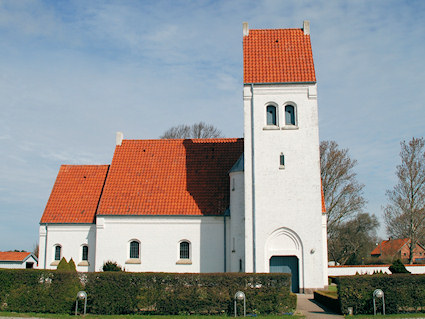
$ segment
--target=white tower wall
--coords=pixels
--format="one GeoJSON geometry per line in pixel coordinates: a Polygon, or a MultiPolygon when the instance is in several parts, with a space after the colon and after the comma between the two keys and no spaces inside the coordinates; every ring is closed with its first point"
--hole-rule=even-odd
{"type": "Polygon", "coordinates": [[[299,261],[299,289],[319,288],[324,286],[325,270],[322,219],[319,144],[316,84],[264,84],[262,85],[244,85],[244,108],[245,124],[244,128],[245,146],[245,201],[246,215],[245,223],[247,238],[245,247],[246,257],[246,271],[270,272],[269,261],[272,256],[296,256],[299,261]],[[296,107],[296,125],[285,126],[285,107],[288,103],[296,107]],[[266,107],[271,104],[277,107],[277,126],[267,125],[266,107]],[[285,167],[280,166],[280,154],[284,154],[285,167]],[[253,202],[253,191],[256,198],[253,202]],[[253,203],[255,208],[253,213],[253,203]]]}

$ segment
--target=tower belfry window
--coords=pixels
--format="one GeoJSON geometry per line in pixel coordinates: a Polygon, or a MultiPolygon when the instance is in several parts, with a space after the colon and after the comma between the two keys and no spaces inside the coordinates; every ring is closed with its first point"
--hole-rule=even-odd
{"type": "Polygon", "coordinates": [[[276,107],[272,105],[268,105],[267,108],[267,125],[277,125],[276,108],[276,107]]]}
{"type": "Polygon", "coordinates": [[[295,125],[295,109],[293,105],[286,105],[285,108],[285,125],[295,125]]]}

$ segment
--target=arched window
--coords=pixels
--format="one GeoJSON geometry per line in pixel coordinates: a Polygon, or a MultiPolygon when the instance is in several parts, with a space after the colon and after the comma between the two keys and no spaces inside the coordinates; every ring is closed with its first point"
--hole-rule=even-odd
{"type": "Polygon", "coordinates": [[[61,247],[60,245],[56,245],[55,248],[55,256],[54,260],[59,261],[60,261],[61,257],[61,247]]]}
{"type": "Polygon", "coordinates": [[[88,261],[88,247],[87,245],[83,245],[82,248],[82,261],[88,261]]]}
{"type": "Polygon", "coordinates": [[[267,114],[267,125],[277,125],[276,107],[273,105],[268,105],[266,110],[267,114]]]}
{"type": "Polygon", "coordinates": [[[292,105],[286,105],[285,108],[285,125],[294,125],[296,124],[295,117],[295,107],[292,105]]]}
{"type": "Polygon", "coordinates": [[[130,259],[136,259],[140,258],[140,244],[139,242],[134,240],[130,242],[130,259]]]}
{"type": "Polygon", "coordinates": [[[187,241],[184,241],[180,242],[180,259],[190,259],[190,243],[187,241]]]}

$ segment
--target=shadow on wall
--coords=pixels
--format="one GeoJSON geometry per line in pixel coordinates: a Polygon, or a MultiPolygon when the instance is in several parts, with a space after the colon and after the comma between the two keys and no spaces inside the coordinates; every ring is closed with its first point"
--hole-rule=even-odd
{"type": "Polygon", "coordinates": [[[224,272],[224,220],[223,216],[230,203],[230,189],[229,172],[243,152],[243,139],[236,139],[230,142],[221,142],[200,140],[186,140],[183,142],[186,152],[186,176],[187,190],[204,216],[212,216],[202,220],[200,230],[200,272],[224,272]]]}

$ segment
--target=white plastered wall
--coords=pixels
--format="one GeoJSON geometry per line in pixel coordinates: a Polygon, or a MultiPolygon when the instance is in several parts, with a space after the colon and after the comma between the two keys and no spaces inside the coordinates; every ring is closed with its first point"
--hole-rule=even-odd
{"type": "Polygon", "coordinates": [[[228,239],[228,243],[227,247],[230,265],[226,271],[233,272],[245,271],[245,242],[244,219],[244,171],[230,173],[230,225],[230,233],[228,239]]]}
{"type": "MultiPolygon", "coordinates": [[[[321,288],[326,284],[325,277],[324,250],[322,221],[318,122],[316,84],[283,84],[279,85],[253,85],[253,95],[249,84],[244,86],[244,107],[245,125],[244,130],[245,174],[246,246],[246,272],[254,271],[252,225],[252,197],[251,110],[253,101],[254,137],[255,211],[255,272],[269,272],[269,260],[273,253],[267,243],[276,231],[284,227],[299,238],[301,249],[294,254],[299,258],[300,288],[321,288]],[[288,104],[294,105],[296,109],[296,126],[285,127],[284,107],[288,104]],[[272,103],[277,106],[278,125],[273,127],[266,124],[266,106],[272,103]],[[285,165],[282,169],[279,164],[280,154],[285,156],[285,165]]],[[[280,250],[284,251],[286,242],[282,241],[280,250]]]]}
{"type": "Polygon", "coordinates": [[[40,225],[39,234],[39,269],[57,269],[57,263],[54,259],[55,255],[55,245],[61,245],[61,257],[65,257],[68,262],[72,258],[75,262],[77,271],[84,272],[90,272],[95,270],[95,244],[96,236],[95,234],[96,228],[94,224],[52,224],[46,225],[40,225]],[[88,245],[88,263],[82,262],[82,245],[88,245]]]}
{"type": "Polygon", "coordinates": [[[97,226],[96,271],[100,271],[104,262],[110,260],[116,262],[127,271],[142,272],[178,272],[182,273],[211,272],[224,272],[224,226],[223,217],[187,216],[97,216],[97,226]],[[190,242],[190,262],[179,260],[179,244],[183,239],[190,242]],[[129,245],[132,240],[140,241],[140,260],[131,260],[129,254],[129,245]]]}

